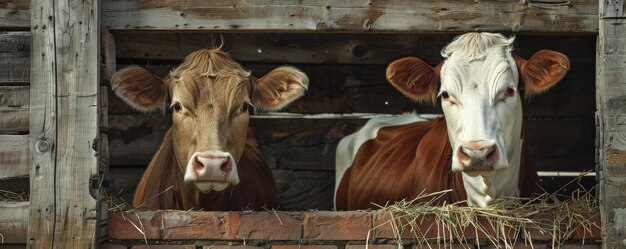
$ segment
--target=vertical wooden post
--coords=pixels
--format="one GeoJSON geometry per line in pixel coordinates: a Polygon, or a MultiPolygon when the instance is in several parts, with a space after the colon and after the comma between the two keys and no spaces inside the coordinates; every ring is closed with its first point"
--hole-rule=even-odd
{"type": "Polygon", "coordinates": [[[597,84],[596,88],[598,140],[599,147],[597,172],[599,176],[600,202],[603,236],[603,248],[623,248],[626,244],[626,95],[626,17],[624,13],[624,0],[599,0],[600,9],[599,32],[597,47],[597,84]]]}
{"type": "Polygon", "coordinates": [[[96,248],[95,235],[97,219],[97,191],[90,193],[91,188],[98,185],[91,182],[97,179],[98,118],[99,64],[99,9],[98,0],[31,0],[32,54],[31,58],[30,141],[32,163],[30,172],[31,192],[28,237],[28,248],[96,248]]]}

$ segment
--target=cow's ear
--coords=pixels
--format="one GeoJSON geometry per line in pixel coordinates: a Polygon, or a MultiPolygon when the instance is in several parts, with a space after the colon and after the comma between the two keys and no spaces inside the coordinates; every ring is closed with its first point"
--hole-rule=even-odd
{"type": "Polygon", "coordinates": [[[308,89],[309,79],[303,72],[295,68],[287,66],[278,67],[259,79],[254,83],[253,96],[253,104],[263,110],[277,110],[284,107],[293,101],[304,95],[304,92],[308,89]]]}
{"type": "Polygon", "coordinates": [[[168,89],[164,80],[141,67],[137,66],[130,66],[116,72],[111,79],[112,84],[112,88],[117,95],[129,105],[140,111],[147,112],[161,110],[159,111],[164,111],[167,105],[168,89]]]}
{"type": "Polygon", "coordinates": [[[569,71],[570,65],[568,58],[563,54],[552,50],[540,50],[534,54],[527,61],[519,57],[514,58],[517,64],[520,72],[520,82],[524,82],[522,86],[526,96],[530,96],[542,93],[548,90],[561,80],[566,74],[569,71]]]}
{"type": "Polygon", "coordinates": [[[431,101],[434,103],[440,83],[439,74],[439,70],[442,63],[434,68],[416,57],[406,57],[393,62],[387,67],[386,74],[387,80],[397,89],[402,93],[412,99],[419,102],[431,101]]]}

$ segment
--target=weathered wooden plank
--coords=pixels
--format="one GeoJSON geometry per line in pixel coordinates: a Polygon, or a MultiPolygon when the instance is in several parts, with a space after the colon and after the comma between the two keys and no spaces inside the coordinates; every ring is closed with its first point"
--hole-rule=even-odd
{"type": "MultiPolygon", "coordinates": [[[[481,30],[498,31],[551,32],[555,33],[576,32],[595,33],[598,29],[598,6],[596,1],[584,0],[546,2],[524,1],[520,2],[500,1],[491,1],[471,2],[458,0],[452,1],[443,1],[433,0],[418,2],[403,0],[372,2],[363,0],[355,1],[326,2],[317,0],[305,1],[283,1],[279,3],[265,0],[248,1],[150,1],[114,0],[103,2],[103,24],[115,30],[135,29],[152,30],[271,30],[306,31],[386,31],[397,32],[468,31],[481,30]]],[[[29,29],[30,5],[29,0],[17,0],[0,3],[0,29],[29,29]]]]}
{"type": "Polygon", "coordinates": [[[27,176],[29,173],[30,166],[29,155],[29,135],[0,135],[0,179],[27,176]]]}
{"type": "MultiPolygon", "coordinates": [[[[623,210],[626,206],[626,157],[622,156],[626,153],[626,123],[622,122],[626,109],[624,102],[624,96],[626,96],[626,78],[622,77],[626,69],[626,20],[621,17],[619,11],[599,19],[600,30],[598,39],[597,58],[597,118],[598,126],[600,130],[598,158],[599,166],[600,210],[601,214],[603,235],[603,248],[616,248],[623,247],[626,240],[625,226],[626,214],[623,210]]],[[[613,1],[600,1],[601,10],[605,10],[616,7],[613,1]]]]}
{"type": "Polygon", "coordinates": [[[106,86],[110,86],[110,80],[115,72],[116,68],[116,43],[114,35],[105,27],[102,27],[101,32],[101,40],[102,38],[101,47],[101,75],[102,79],[101,84],[106,86]]]}
{"type": "Polygon", "coordinates": [[[57,90],[57,147],[55,203],[56,211],[55,241],[53,245],[58,248],[95,248],[97,213],[97,196],[92,196],[91,189],[98,177],[98,146],[99,130],[98,117],[99,107],[98,103],[100,82],[100,31],[99,0],[89,1],[71,0],[69,1],[55,1],[55,30],[57,90]]]}
{"type": "Polygon", "coordinates": [[[32,26],[32,54],[39,55],[31,57],[31,70],[30,127],[31,142],[29,147],[37,149],[31,152],[30,183],[31,194],[29,198],[31,202],[28,229],[28,238],[29,248],[41,248],[52,247],[54,236],[55,214],[55,193],[54,184],[56,149],[56,121],[57,115],[51,110],[55,110],[56,104],[55,98],[56,86],[55,67],[54,22],[51,17],[55,16],[52,1],[33,1],[32,26]]]}
{"type": "Polygon", "coordinates": [[[31,111],[30,116],[31,148],[35,148],[31,170],[31,203],[28,236],[29,248],[95,248],[95,234],[97,217],[96,200],[90,195],[91,179],[97,179],[97,159],[94,142],[98,136],[98,117],[99,61],[99,1],[56,1],[32,1],[32,26],[33,55],[31,59],[31,111]]]}
{"type": "Polygon", "coordinates": [[[0,2],[0,29],[5,30],[18,29],[22,29],[26,30],[29,29],[29,25],[31,22],[31,14],[30,9],[31,5],[30,0],[12,0],[10,1],[4,1],[0,2]]]}
{"type": "MultiPolygon", "coordinates": [[[[30,53],[31,45],[29,32],[0,32],[0,85],[26,85],[29,83],[30,59],[30,53]]],[[[2,3],[0,3],[0,19],[2,15],[2,3]]]]}
{"type": "MultiPolygon", "coordinates": [[[[366,33],[224,33],[192,33],[118,32],[115,37],[118,59],[182,60],[191,52],[199,49],[216,47],[223,41],[222,49],[229,52],[233,59],[240,62],[258,62],[282,64],[382,64],[386,65],[396,59],[408,56],[417,56],[429,63],[435,65],[441,60],[440,50],[454,38],[455,34],[388,34],[366,33]]],[[[593,56],[596,40],[594,36],[577,36],[537,35],[517,35],[515,44],[516,52],[527,58],[540,49],[554,49],[568,55],[574,66],[578,63],[594,64],[588,60],[589,56],[593,56]]]]}
{"type": "Polygon", "coordinates": [[[29,202],[10,202],[0,201],[0,233],[2,242],[1,244],[26,244],[27,240],[26,235],[28,227],[29,211],[29,202]]]}
{"type": "Polygon", "coordinates": [[[530,1],[517,2],[503,1],[424,1],[418,2],[403,0],[381,1],[349,1],[331,2],[315,0],[305,1],[284,1],[280,3],[265,0],[249,1],[146,1],[113,0],[103,2],[102,11],[104,25],[114,30],[129,29],[156,30],[279,30],[302,31],[375,31],[398,32],[464,31],[487,30],[491,31],[574,32],[596,33],[597,29],[598,6],[596,1],[578,0],[563,2],[544,2],[538,3],[530,1]]]}
{"type": "Polygon", "coordinates": [[[154,114],[124,115],[109,115],[109,128],[108,132],[110,160],[110,165],[146,165],[160,145],[163,137],[165,133],[171,124],[171,120],[160,114],[152,113],[154,114]]]}
{"type": "Polygon", "coordinates": [[[0,134],[7,134],[28,133],[29,127],[29,86],[0,86],[0,134]]]}

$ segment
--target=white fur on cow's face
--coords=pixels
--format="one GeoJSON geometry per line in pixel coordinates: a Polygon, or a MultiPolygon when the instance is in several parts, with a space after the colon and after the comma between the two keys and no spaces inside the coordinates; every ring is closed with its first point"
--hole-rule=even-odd
{"type": "Polygon", "coordinates": [[[446,120],[450,142],[453,149],[452,164],[452,171],[462,171],[462,177],[470,205],[476,205],[484,207],[489,205],[500,196],[519,196],[518,183],[518,176],[521,152],[522,106],[518,90],[519,75],[517,66],[511,54],[507,44],[484,49],[482,54],[476,55],[460,52],[444,54],[447,58],[441,69],[441,85],[439,93],[442,98],[442,106],[446,120]],[[475,142],[494,144],[498,153],[492,168],[478,171],[463,171],[467,166],[467,162],[463,162],[458,155],[462,145],[475,142]]]}

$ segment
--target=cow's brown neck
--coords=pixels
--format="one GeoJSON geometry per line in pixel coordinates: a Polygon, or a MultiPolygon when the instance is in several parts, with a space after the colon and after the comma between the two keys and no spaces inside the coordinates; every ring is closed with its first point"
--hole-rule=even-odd
{"type": "Polygon", "coordinates": [[[254,134],[249,130],[245,149],[238,165],[238,169],[241,181],[239,185],[229,187],[223,191],[204,194],[192,186],[185,184],[183,180],[183,175],[176,163],[172,135],[172,128],[165,135],[161,146],[151,161],[136,189],[133,204],[136,208],[155,209],[167,209],[219,211],[259,210],[276,208],[278,204],[277,192],[275,184],[267,184],[267,182],[275,182],[271,172],[262,159],[254,134]]]}
{"type": "MultiPolygon", "coordinates": [[[[372,203],[383,205],[396,202],[408,197],[416,197],[428,193],[435,193],[448,190],[453,190],[435,199],[428,196],[417,201],[424,202],[430,201],[434,204],[452,203],[465,200],[466,194],[461,173],[451,171],[451,162],[452,152],[448,137],[446,123],[443,118],[435,120],[381,128],[376,138],[368,141],[361,146],[352,167],[346,172],[339,187],[337,200],[348,200],[343,203],[337,201],[337,208],[341,210],[348,210],[376,208],[372,203]]],[[[519,186],[521,196],[529,196],[533,193],[541,193],[537,185],[538,177],[523,144],[519,186]]]]}

